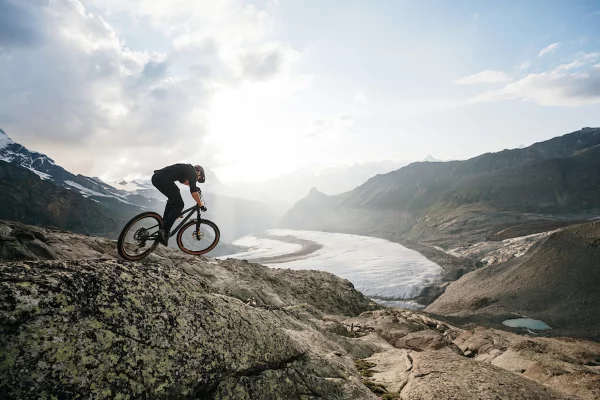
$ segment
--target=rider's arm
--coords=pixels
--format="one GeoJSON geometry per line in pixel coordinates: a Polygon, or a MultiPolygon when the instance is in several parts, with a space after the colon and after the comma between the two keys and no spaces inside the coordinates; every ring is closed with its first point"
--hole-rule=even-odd
{"type": "Polygon", "coordinates": [[[199,206],[202,207],[204,205],[202,201],[198,192],[194,192],[193,191],[192,196],[199,206]]]}
{"type": "MultiPolygon", "coordinates": [[[[195,188],[193,192],[191,194],[194,199],[201,208],[204,204],[202,201],[198,192],[199,188],[195,188]]],[[[183,184],[190,187],[190,191],[192,188],[189,181],[184,181],[183,184]]]]}
{"type": "Polygon", "coordinates": [[[187,178],[189,189],[190,187],[190,192],[193,196],[193,193],[197,192],[197,187],[196,183],[198,178],[195,169],[190,165],[189,165],[187,170],[186,171],[187,178]]]}
{"type": "Polygon", "coordinates": [[[200,207],[204,207],[204,204],[201,199],[199,193],[200,191],[196,184],[198,178],[195,170],[193,167],[189,166],[188,173],[187,171],[188,178],[185,183],[190,189],[191,194],[194,199],[200,207]]]}

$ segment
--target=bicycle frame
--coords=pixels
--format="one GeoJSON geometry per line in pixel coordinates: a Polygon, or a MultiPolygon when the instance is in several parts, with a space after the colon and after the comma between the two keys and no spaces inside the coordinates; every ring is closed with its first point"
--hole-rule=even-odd
{"type": "Polygon", "coordinates": [[[189,213],[183,221],[175,228],[170,231],[172,231],[169,236],[169,237],[173,237],[179,230],[188,220],[192,215],[195,212],[197,212],[197,230],[198,228],[201,220],[200,207],[197,205],[185,210],[180,214],[180,218],[187,212],[189,211],[189,213]]]}
{"type": "MultiPolygon", "coordinates": [[[[189,213],[186,217],[178,226],[171,230],[169,237],[173,237],[179,230],[189,219],[195,211],[197,214],[197,225],[196,229],[200,229],[199,228],[201,220],[200,206],[196,205],[181,212],[180,216],[177,218],[180,218],[189,211],[189,213]]],[[[157,235],[157,231],[148,237],[150,239],[156,239],[157,235]]],[[[157,227],[158,225],[153,226],[146,229],[152,229],[157,227]]]]}

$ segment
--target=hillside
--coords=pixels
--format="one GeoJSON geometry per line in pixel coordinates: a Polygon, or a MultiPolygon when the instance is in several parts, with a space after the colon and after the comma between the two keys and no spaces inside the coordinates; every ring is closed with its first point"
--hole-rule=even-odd
{"type": "Polygon", "coordinates": [[[600,213],[600,179],[597,173],[600,166],[600,128],[585,128],[578,131],[524,148],[485,154],[469,160],[440,163],[425,162],[415,163],[385,175],[378,175],[351,191],[337,196],[328,196],[313,190],[290,210],[280,223],[281,227],[384,235],[401,235],[407,239],[447,246],[480,241],[500,231],[527,225],[530,233],[548,230],[550,226],[562,225],[582,221],[600,213]]]}
{"type": "MultiPolygon", "coordinates": [[[[86,234],[114,237],[126,221],[125,216],[120,216],[105,206],[91,199],[86,198],[77,193],[59,187],[42,179],[37,175],[29,170],[7,162],[0,161],[0,219],[18,220],[29,224],[54,226],[86,234]]],[[[135,213],[135,208],[130,211],[135,213]]]]}
{"type": "Polygon", "coordinates": [[[455,321],[471,321],[499,326],[502,321],[520,315],[541,320],[551,326],[553,335],[586,338],[600,342],[600,291],[600,221],[572,226],[561,230],[547,237],[531,248],[525,256],[497,265],[490,265],[469,273],[449,285],[444,293],[434,302],[425,309],[430,312],[450,317],[455,321]]]}

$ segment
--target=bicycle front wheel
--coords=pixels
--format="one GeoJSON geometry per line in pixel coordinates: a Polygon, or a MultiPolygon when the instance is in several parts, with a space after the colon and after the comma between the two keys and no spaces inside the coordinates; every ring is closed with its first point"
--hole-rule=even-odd
{"type": "Polygon", "coordinates": [[[161,216],[154,212],[146,212],[138,215],[128,222],[118,238],[117,246],[119,255],[123,258],[130,261],[136,261],[145,257],[153,251],[158,246],[157,233],[163,226],[163,221],[161,216]]]}
{"type": "Polygon", "coordinates": [[[179,231],[177,237],[177,243],[180,249],[187,254],[196,255],[202,255],[214,249],[218,243],[220,238],[220,231],[216,224],[208,220],[201,220],[197,228],[198,222],[196,221],[191,221],[184,225],[179,231]]]}

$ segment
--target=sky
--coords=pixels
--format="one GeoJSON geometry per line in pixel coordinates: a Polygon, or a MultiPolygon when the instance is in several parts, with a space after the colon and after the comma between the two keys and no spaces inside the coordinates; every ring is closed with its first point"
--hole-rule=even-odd
{"type": "Polygon", "coordinates": [[[388,160],[420,160],[431,154],[440,159],[466,159],[482,153],[528,145],[589,126],[600,126],[600,1],[431,1],[235,0],[0,0],[0,126],[16,141],[48,155],[71,172],[111,179],[147,177],[155,170],[176,162],[199,163],[214,171],[227,184],[265,180],[303,168],[321,168],[388,160]]]}

